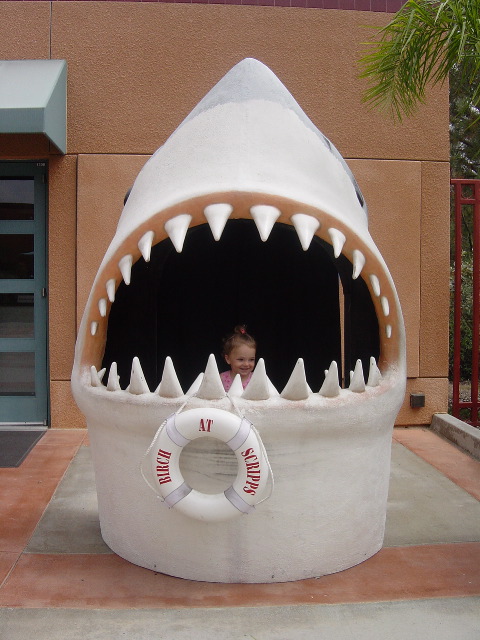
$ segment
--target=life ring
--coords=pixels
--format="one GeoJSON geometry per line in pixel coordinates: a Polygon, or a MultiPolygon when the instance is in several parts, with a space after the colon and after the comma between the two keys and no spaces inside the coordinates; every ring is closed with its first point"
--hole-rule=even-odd
{"type": "Polygon", "coordinates": [[[155,491],[161,496],[168,507],[173,508],[194,519],[212,522],[225,520],[251,512],[264,497],[270,469],[263,444],[258,434],[250,421],[223,410],[212,408],[202,409],[198,408],[171,415],[157,434],[149,450],[151,466],[155,480],[155,491]],[[184,447],[193,440],[203,437],[212,437],[223,441],[234,451],[238,464],[238,472],[235,480],[225,492],[217,494],[206,494],[191,488],[185,481],[179,467],[180,456],[184,447]]]}

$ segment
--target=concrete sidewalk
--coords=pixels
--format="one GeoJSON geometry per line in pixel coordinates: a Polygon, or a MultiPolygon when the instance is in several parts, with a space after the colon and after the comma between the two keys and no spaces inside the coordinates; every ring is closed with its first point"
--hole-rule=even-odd
{"type": "Polygon", "coordinates": [[[62,430],[48,432],[18,469],[0,469],[2,492],[0,499],[0,640],[18,640],[33,637],[37,640],[114,638],[195,640],[212,639],[299,640],[315,638],[342,640],[386,638],[480,640],[480,463],[428,429],[395,429],[392,451],[392,467],[384,549],[366,562],[337,574],[298,582],[256,585],[198,583],[157,574],[128,563],[112,553],[102,540],[99,528],[93,471],[86,432],[62,430]]]}
{"type": "Polygon", "coordinates": [[[0,611],[0,638],[7,640],[25,640],[30,637],[39,640],[63,639],[68,640],[98,639],[115,640],[122,637],[131,640],[243,640],[375,640],[476,640],[480,637],[480,598],[455,598],[444,599],[341,605],[305,605],[278,607],[230,608],[147,610],[123,610],[119,611],[97,610],[82,611],[69,609],[13,609],[0,611]]]}

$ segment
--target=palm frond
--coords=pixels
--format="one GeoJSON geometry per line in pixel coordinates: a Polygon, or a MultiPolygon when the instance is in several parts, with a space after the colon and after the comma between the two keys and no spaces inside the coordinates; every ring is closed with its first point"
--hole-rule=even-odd
{"type": "MultiPolygon", "coordinates": [[[[427,86],[444,82],[454,65],[462,65],[463,73],[472,80],[480,69],[480,0],[445,0],[440,3],[436,0],[408,0],[386,26],[378,30],[378,39],[365,43],[367,51],[360,61],[362,70],[360,76],[369,80],[371,84],[364,92],[363,100],[371,106],[389,110],[395,119],[401,120],[404,115],[411,116],[418,104],[424,102],[427,86]]],[[[476,104],[480,104],[480,87],[476,86],[475,95],[476,104]]]]}

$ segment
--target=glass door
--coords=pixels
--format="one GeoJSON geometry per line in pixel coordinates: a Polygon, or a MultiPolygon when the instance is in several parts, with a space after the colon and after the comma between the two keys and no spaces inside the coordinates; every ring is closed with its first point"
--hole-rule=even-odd
{"type": "Polygon", "coordinates": [[[48,413],[46,261],[46,162],[0,162],[0,423],[16,425],[33,424],[48,424],[48,413]]]}

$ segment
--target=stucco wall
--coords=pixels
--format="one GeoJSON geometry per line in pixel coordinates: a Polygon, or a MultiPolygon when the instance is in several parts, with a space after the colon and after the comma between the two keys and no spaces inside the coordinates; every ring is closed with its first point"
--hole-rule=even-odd
{"type": "Polygon", "coordinates": [[[122,207],[124,193],[149,155],[157,149],[203,96],[239,60],[253,56],[268,65],[291,92],[309,117],[334,143],[350,165],[368,202],[372,234],[393,274],[405,314],[407,329],[409,390],[427,392],[427,409],[410,410],[407,398],[398,420],[399,424],[429,423],[432,412],[447,410],[446,382],[448,349],[448,95],[445,87],[430,91],[429,100],[414,117],[396,125],[386,115],[367,108],[360,100],[365,84],[359,80],[357,63],[370,32],[366,26],[386,24],[390,16],[382,13],[297,8],[153,3],[73,2],[2,2],[0,28],[0,59],[56,58],[68,61],[68,95],[67,156],[50,155],[48,145],[40,138],[4,137],[0,158],[50,157],[49,216],[50,349],[52,427],[84,425],[70,398],[69,383],[76,329],[95,271],[111,238],[122,207]]]}

